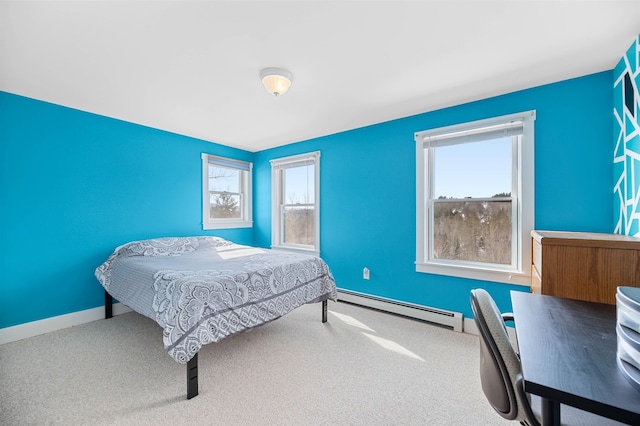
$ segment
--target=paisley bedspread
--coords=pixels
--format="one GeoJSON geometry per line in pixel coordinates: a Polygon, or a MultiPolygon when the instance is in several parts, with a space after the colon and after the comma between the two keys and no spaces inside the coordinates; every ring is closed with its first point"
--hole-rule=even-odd
{"type": "Polygon", "coordinates": [[[306,303],[312,303],[337,298],[335,281],[326,263],[316,256],[256,248],[236,244],[218,237],[199,236],[197,237],[163,238],[132,242],[117,248],[95,272],[96,277],[108,293],[128,307],[156,321],[163,329],[163,342],[168,353],[179,363],[187,363],[204,344],[216,342],[227,336],[279,318],[306,303]]]}

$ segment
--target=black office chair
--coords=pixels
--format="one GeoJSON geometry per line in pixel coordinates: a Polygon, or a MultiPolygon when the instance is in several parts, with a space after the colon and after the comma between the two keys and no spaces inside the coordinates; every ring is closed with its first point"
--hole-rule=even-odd
{"type": "MultiPolygon", "coordinates": [[[[541,407],[540,398],[531,396],[524,391],[520,360],[510,341],[505,324],[506,321],[513,320],[512,314],[501,314],[489,293],[482,289],[471,290],[471,304],[475,323],[478,329],[480,337],[480,373],[482,388],[487,399],[496,412],[506,419],[518,421],[524,426],[540,426],[540,417],[541,407]]],[[[561,405],[561,420],[563,425],[621,425],[623,424],[570,406],[561,405]]]]}

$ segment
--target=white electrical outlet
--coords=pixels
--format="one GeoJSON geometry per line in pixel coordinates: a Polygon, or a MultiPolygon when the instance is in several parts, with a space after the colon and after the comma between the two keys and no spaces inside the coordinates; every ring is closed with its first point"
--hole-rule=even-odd
{"type": "Polygon", "coordinates": [[[370,279],[370,271],[366,266],[363,270],[363,279],[368,280],[370,279]]]}

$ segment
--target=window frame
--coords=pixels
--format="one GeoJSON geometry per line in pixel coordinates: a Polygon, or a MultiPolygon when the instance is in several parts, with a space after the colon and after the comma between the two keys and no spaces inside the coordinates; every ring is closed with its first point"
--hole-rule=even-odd
{"type": "Polygon", "coordinates": [[[307,253],[319,256],[320,248],[320,151],[319,151],[279,158],[270,160],[272,171],[272,241],[271,248],[285,250],[307,253]],[[283,236],[284,228],[282,224],[284,217],[283,213],[285,206],[290,205],[283,202],[282,198],[286,192],[284,177],[284,170],[304,165],[307,164],[314,164],[314,203],[308,203],[303,205],[314,205],[314,245],[287,244],[283,242],[283,236]]]}
{"type": "MultiPolygon", "coordinates": [[[[416,271],[420,272],[520,285],[530,286],[531,244],[530,234],[534,227],[535,197],[534,180],[534,126],[536,114],[535,110],[421,131],[415,133],[416,155],[416,271]],[[438,146],[425,146],[425,139],[461,132],[474,135],[473,130],[522,120],[522,135],[518,138],[512,136],[512,189],[511,193],[512,205],[512,242],[512,265],[441,259],[435,259],[431,256],[433,244],[433,221],[434,177],[433,150],[438,146]]],[[[492,200],[472,197],[471,201],[492,200]]],[[[477,141],[488,139],[480,137],[477,141]]]]}
{"type": "MultiPolygon", "coordinates": [[[[249,162],[222,157],[205,153],[202,153],[202,224],[203,230],[238,228],[249,228],[253,226],[252,213],[252,174],[253,164],[249,162]],[[209,165],[213,165],[239,171],[240,173],[240,206],[241,218],[210,218],[210,212],[211,205],[210,200],[211,193],[216,191],[210,191],[208,173],[209,165]]],[[[235,195],[238,193],[231,193],[230,194],[235,195]]]]}

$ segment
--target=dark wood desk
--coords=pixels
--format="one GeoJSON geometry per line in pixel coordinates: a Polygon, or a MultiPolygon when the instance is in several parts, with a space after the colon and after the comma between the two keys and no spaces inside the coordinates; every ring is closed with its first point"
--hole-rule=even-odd
{"type": "Polygon", "coordinates": [[[560,404],[569,405],[629,424],[640,424],[640,393],[633,388],[619,370],[616,361],[617,341],[615,329],[616,325],[616,306],[584,301],[512,291],[511,295],[525,391],[543,398],[543,425],[560,424],[560,404]]]}

